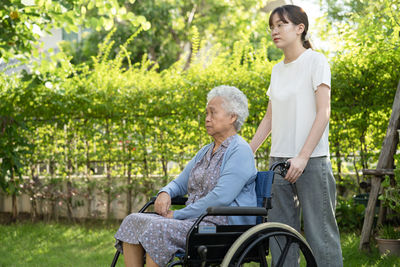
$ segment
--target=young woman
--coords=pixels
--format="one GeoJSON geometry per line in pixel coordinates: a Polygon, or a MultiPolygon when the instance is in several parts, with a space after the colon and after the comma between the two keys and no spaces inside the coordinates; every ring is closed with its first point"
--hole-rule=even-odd
{"type": "MultiPolygon", "coordinates": [[[[250,144],[254,153],[271,132],[271,142],[270,164],[282,160],[287,160],[291,163],[286,177],[276,177],[273,186],[273,207],[269,214],[268,221],[282,222],[290,225],[300,231],[300,207],[303,214],[305,236],[313,251],[319,266],[343,266],[342,257],[338,227],[335,219],[336,189],[329,158],[328,125],[330,114],[330,68],[325,57],[320,53],[313,51],[308,40],[308,19],[306,13],[299,7],[291,4],[276,8],[271,14],[269,20],[270,31],[275,45],[284,52],[284,60],[275,65],[272,71],[270,85],[267,93],[269,101],[266,113],[257,130],[250,144]]],[[[288,256],[291,260],[290,266],[298,265],[298,250],[292,248],[288,256]]],[[[271,244],[272,254],[278,249],[280,244],[271,244]]]]}

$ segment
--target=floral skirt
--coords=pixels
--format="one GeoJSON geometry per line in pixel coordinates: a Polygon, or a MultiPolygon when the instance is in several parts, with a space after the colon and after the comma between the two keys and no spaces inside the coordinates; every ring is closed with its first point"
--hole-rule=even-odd
{"type": "Polygon", "coordinates": [[[180,251],[183,252],[185,247],[186,235],[195,221],[195,219],[178,220],[166,218],[156,214],[142,213],[134,213],[127,216],[123,221],[115,236],[117,240],[116,248],[122,252],[122,245],[121,241],[132,244],[141,244],[148,255],[160,266],[164,266],[171,260],[175,253],[180,251]]]}

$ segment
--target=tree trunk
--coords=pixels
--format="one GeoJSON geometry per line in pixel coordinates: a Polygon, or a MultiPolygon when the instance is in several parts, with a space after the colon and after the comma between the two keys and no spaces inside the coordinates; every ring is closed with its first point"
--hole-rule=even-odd
{"type": "MultiPolygon", "coordinates": [[[[377,169],[393,169],[394,165],[394,161],[393,157],[396,151],[397,144],[399,139],[397,131],[400,127],[400,79],[399,81],[395,97],[392,108],[392,112],[387,130],[386,136],[383,143],[377,166],[377,169]]],[[[369,195],[369,199],[365,215],[360,241],[359,250],[369,250],[370,248],[369,244],[373,223],[375,206],[380,189],[382,176],[374,176],[371,180],[371,191],[369,195]]]]}
{"type": "Polygon", "coordinates": [[[12,221],[15,222],[17,221],[18,212],[17,203],[16,195],[14,192],[12,195],[12,221]]]}
{"type": "Polygon", "coordinates": [[[193,51],[193,47],[191,43],[189,43],[190,47],[189,54],[184,66],[183,70],[187,70],[190,66],[192,58],[193,51]]]}
{"type": "MultiPolygon", "coordinates": [[[[166,147],[164,151],[161,152],[161,160],[163,172],[164,179],[162,181],[163,185],[164,184],[168,182],[168,158],[165,154],[167,153],[168,148],[166,147]]],[[[161,130],[160,137],[160,141],[162,145],[164,142],[163,130],[162,132],[161,130]]]]}
{"type": "Polygon", "coordinates": [[[132,214],[132,179],[131,174],[132,164],[130,163],[128,163],[128,167],[127,182],[128,187],[127,192],[127,214],[128,216],[131,212],[132,214]]]}
{"type": "Polygon", "coordinates": [[[71,150],[71,141],[68,134],[68,127],[66,124],[65,131],[65,135],[67,143],[66,155],[67,169],[67,192],[66,196],[67,214],[69,221],[75,222],[73,215],[72,204],[72,184],[71,179],[72,171],[71,150]]]}
{"type": "Polygon", "coordinates": [[[108,151],[107,168],[106,172],[107,180],[107,190],[106,188],[107,194],[106,213],[106,218],[107,220],[110,219],[111,213],[111,183],[112,185],[111,176],[111,154],[110,156],[111,149],[111,145],[110,128],[109,121],[107,118],[106,127],[107,149],[108,151]]]}
{"type": "Polygon", "coordinates": [[[345,192],[345,188],[342,184],[341,182],[342,182],[342,162],[341,158],[340,147],[339,142],[336,142],[335,145],[336,149],[335,153],[336,159],[336,164],[338,172],[337,178],[339,182],[338,191],[338,195],[343,196],[345,192]]]}
{"type": "MultiPolygon", "coordinates": [[[[90,170],[91,172],[90,165],[90,154],[89,152],[90,148],[88,138],[85,134],[85,138],[86,158],[86,168],[85,173],[86,171],[87,187],[87,218],[91,218],[92,212],[91,208],[92,202],[92,190],[90,181],[91,179],[91,175],[90,170]]],[[[84,122],[85,127],[88,127],[86,118],[84,122]]]]}
{"type": "MultiPolygon", "coordinates": [[[[16,222],[18,214],[17,203],[16,194],[16,190],[15,188],[13,193],[12,191],[12,221],[15,222],[16,222]]],[[[15,169],[11,168],[11,172],[10,183],[11,184],[16,188],[17,184],[16,186],[14,174],[14,170],[15,169]]]]}
{"type": "Polygon", "coordinates": [[[358,184],[357,189],[358,193],[360,193],[360,186],[359,188],[360,181],[360,177],[359,172],[357,167],[357,163],[355,150],[353,146],[353,164],[355,171],[357,182],[357,186],[358,184]]]}
{"type": "Polygon", "coordinates": [[[31,181],[30,190],[31,208],[31,218],[32,222],[34,222],[36,221],[38,216],[37,211],[37,202],[35,194],[36,186],[37,186],[39,181],[37,176],[35,174],[35,170],[34,165],[32,165],[30,166],[31,174],[31,181]]]}
{"type": "Polygon", "coordinates": [[[128,215],[132,213],[132,168],[131,157],[132,159],[131,151],[132,147],[129,147],[128,151],[128,155],[127,174],[127,214],[128,215]]]}
{"type": "Polygon", "coordinates": [[[59,214],[58,210],[59,208],[57,199],[58,200],[55,196],[55,194],[53,194],[53,199],[50,200],[51,209],[48,213],[47,220],[49,223],[51,219],[54,219],[57,223],[59,219],[59,214]]]}
{"type": "Polygon", "coordinates": [[[88,219],[92,218],[92,208],[91,210],[92,202],[92,197],[93,191],[91,189],[89,184],[87,190],[88,195],[87,202],[87,217],[88,219]]]}
{"type": "Polygon", "coordinates": [[[72,184],[70,180],[68,180],[67,183],[67,212],[69,221],[73,221],[71,222],[75,223],[75,219],[73,215],[72,198],[72,184]]]}
{"type": "Polygon", "coordinates": [[[68,162],[68,166],[67,187],[67,213],[69,221],[71,221],[74,223],[75,223],[75,219],[73,215],[72,198],[72,184],[71,180],[72,166],[70,159],[68,162]]]}
{"type": "Polygon", "coordinates": [[[31,201],[31,220],[32,222],[36,222],[37,218],[38,218],[37,209],[37,203],[36,198],[33,197],[31,201]]]}

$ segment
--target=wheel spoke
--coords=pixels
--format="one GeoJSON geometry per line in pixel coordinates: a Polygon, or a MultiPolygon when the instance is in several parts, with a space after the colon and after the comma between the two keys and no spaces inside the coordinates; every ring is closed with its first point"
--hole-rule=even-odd
{"type": "Polygon", "coordinates": [[[236,266],[240,266],[241,263],[244,259],[247,254],[254,246],[267,237],[267,235],[260,235],[258,238],[253,241],[252,242],[252,243],[248,245],[246,249],[242,252],[242,254],[239,258],[236,266]]]}
{"type": "Polygon", "coordinates": [[[288,253],[289,249],[291,246],[293,242],[293,240],[291,236],[286,236],[286,243],[277,263],[277,267],[282,267],[288,253]]]}
{"type": "Polygon", "coordinates": [[[263,243],[261,242],[259,246],[258,244],[258,253],[260,262],[260,266],[267,267],[268,267],[268,264],[266,258],[266,249],[263,243]]]}

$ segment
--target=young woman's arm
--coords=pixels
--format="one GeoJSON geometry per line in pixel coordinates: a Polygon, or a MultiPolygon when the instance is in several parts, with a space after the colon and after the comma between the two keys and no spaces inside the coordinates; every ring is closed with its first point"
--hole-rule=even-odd
{"type": "Polygon", "coordinates": [[[322,84],[317,87],[318,88],[315,93],[316,95],[316,117],[309,134],[303,147],[299,154],[295,157],[289,160],[291,164],[290,168],[285,178],[290,182],[294,183],[303,172],[311,155],[315,148],[318,144],[329,121],[330,113],[330,87],[324,84],[322,84]]]}
{"type": "Polygon", "coordinates": [[[254,154],[257,150],[265,140],[270,133],[271,129],[272,115],[272,110],[271,101],[269,101],[268,104],[266,113],[259,126],[255,134],[250,143],[250,146],[254,154]]]}

